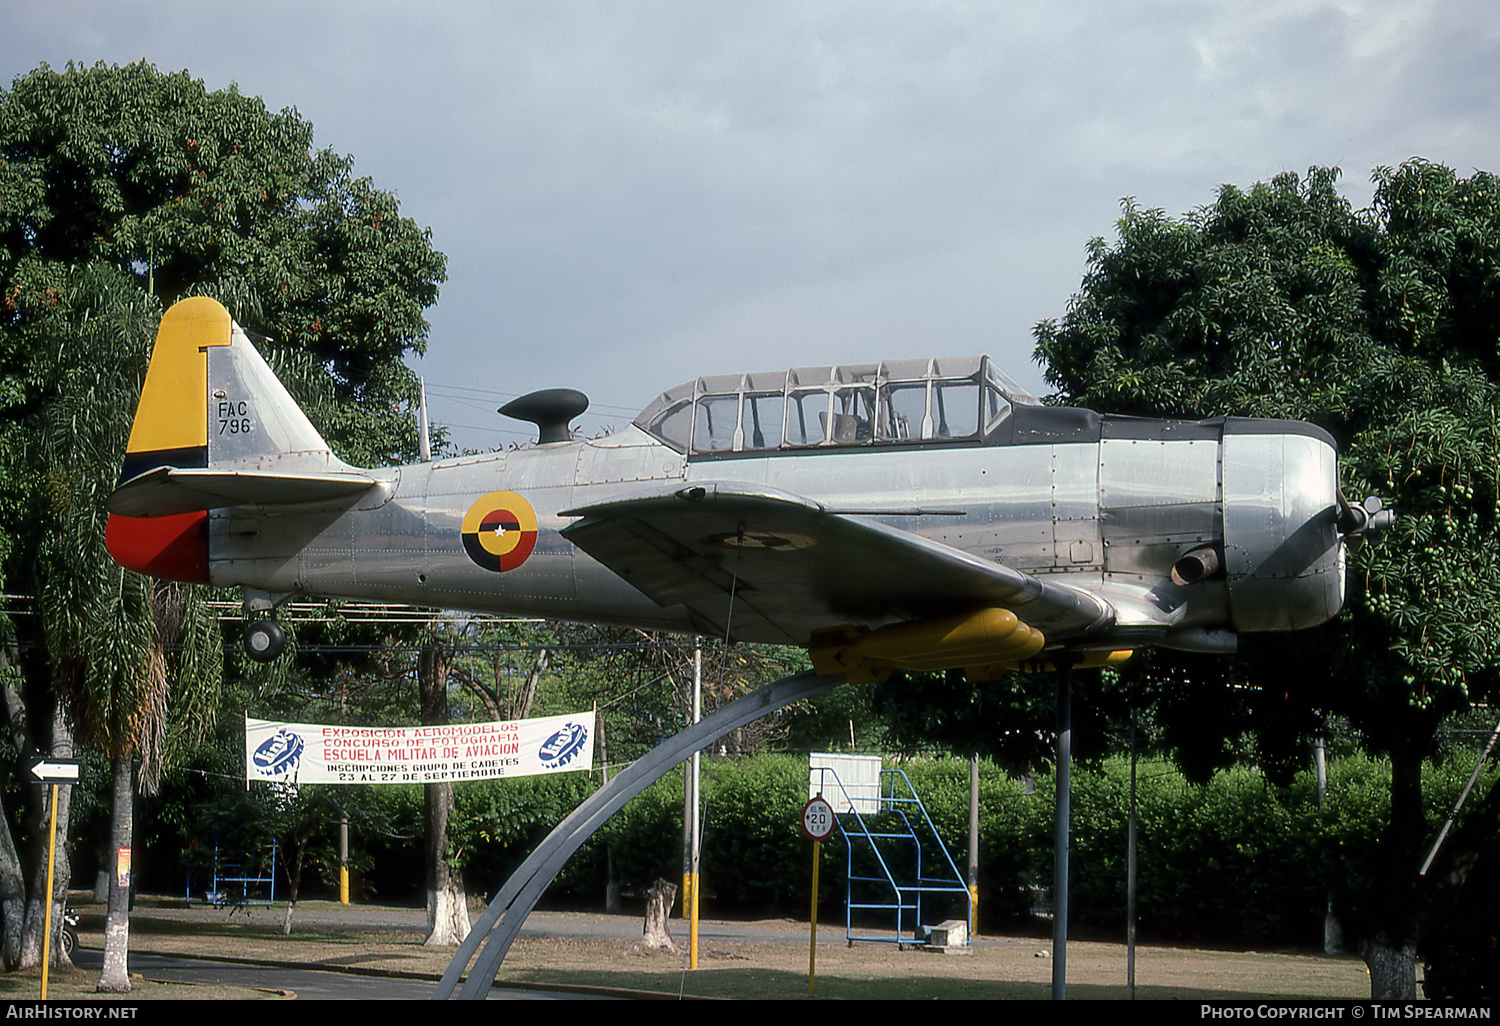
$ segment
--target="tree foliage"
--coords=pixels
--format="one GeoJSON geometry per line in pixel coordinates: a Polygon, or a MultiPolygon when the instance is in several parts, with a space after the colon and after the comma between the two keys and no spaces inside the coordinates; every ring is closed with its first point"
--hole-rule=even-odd
{"type": "MultiPolygon", "coordinates": [[[[377,464],[416,453],[415,379],[400,358],[426,344],[423,310],[435,300],[444,265],[425,231],[399,215],[395,198],[354,175],[352,159],[313,145],[313,128],[292,109],[272,115],[259,100],[231,90],[212,92],[185,72],[166,74],[143,62],[123,67],[41,66],[0,91],[0,581],[8,592],[35,596],[32,617],[0,618],[0,671],[14,749],[71,755],[70,719],[58,714],[57,695],[67,695],[82,738],[117,760],[140,757],[149,783],[175,733],[211,714],[220,641],[211,619],[193,614],[191,595],[119,570],[103,548],[104,500],[115,481],[156,318],[167,302],[200,293],[223,299],[242,325],[269,338],[263,349],[334,446],[353,463],[377,464]]],[[[45,859],[40,849],[23,866],[14,837],[0,844],[0,896],[6,964],[25,961],[13,899],[45,859]]],[[[36,838],[40,802],[28,794],[10,824],[36,838]]],[[[24,944],[32,947],[39,885],[32,885],[24,944]]]]}
{"type": "MultiPolygon", "coordinates": [[[[1282,706],[1279,724],[1293,726],[1271,748],[1305,737],[1325,712],[1341,713],[1362,732],[1368,746],[1393,758],[1393,800],[1381,921],[1369,924],[1379,947],[1410,951],[1430,915],[1437,885],[1414,876],[1423,835],[1419,771],[1421,760],[1437,754],[1436,731],[1443,718],[1492,693],[1500,654],[1500,569],[1494,543],[1500,508],[1500,437],[1495,374],[1500,370],[1500,182],[1484,171],[1465,179],[1438,165],[1415,159],[1397,168],[1377,169],[1372,208],[1358,212],[1336,191],[1337,170],[1314,168],[1304,177],[1286,173],[1246,190],[1225,185],[1214,203],[1178,218],[1126,202],[1114,243],[1090,242],[1088,274],[1064,317],[1036,326],[1037,352],[1060,399],[1106,411],[1202,418],[1226,414],[1301,418],[1327,427],[1340,442],[1343,484],[1351,495],[1380,494],[1398,510],[1396,525],[1381,541],[1351,553],[1348,599],[1336,623],[1291,637],[1243,637],[1241,654],[1215,687],[1253,685],[1263,707],[1282,706]]],[[[1211,719],[1198,727],[1223,736],[1230,721],[1211,719]]],[[[1194,687],[1193,674],[1178,673],[1182,687],[1194,687]]]]}
{"type": "MultiPolygon", "coordinates": [[[[225,302],[242,326],[270,338],[273,348],[305,353],[332,386],[338,412],[318,424],[345,458],[368,465],[415,453],[412,420],[396,408],[415,400],[415,381],[399,360],[408,350],[423,351],[429,328],[421,313],[436,300],[445,258],[431,248],[430,233],[399,213],[396,197],[353,175],[353,158],[314,147],[312,125],[291,109],[272,114],[259,99],[230,90],[212,92],[185,71],[166,75],[142,61],[125,67],[68,65],[61,73],[42,64],[0,93],[0,328],[23,329],[67,301],[69,275],[78,267],[104,262],[130,274],[142,289],[169,302],[184,295],[211,294],[225,302]]],[[[14,349],[0,355],[0,373],[19,374],[26,355],[14,349]]],[[[45,401],[33,391],[10,402],[45,401]]]]}
{"type": "MultiPolygon", "coordinates": [[[[1226,185],[1216,203],[1177,220],[1127,203],[1116,244],[1090,243],[1090,271],[1063,321],[1038,325],[1038,349],[1050,380],[1069,401],[1113,412],[1161,411],[1189,418],[1242,414],[1309,419],[1331,429],[1341,443],[1344,484],[1352,495],[1383,495],[1400,513],[1391,536],[1354,554],[1348,612],[1338,624],[1309,637],[1312,673],[1295,675],[1323,708],[1344,706],[1380,752],[1409,744],[1409,724],[1466,706],[1473,688],[1486,689],[1499,656],[1500,571],[1491,545],[1500,509],[1500,446],[1492,372],[1499,368],[1495,334],[1482,335],[1500,314],[1500,189],[1490,174],[1460,181],[1450,170],[1415,160],[1397,170],[1380,169],[1373,209],[1356,213],[1335,189],[1336,171],[1314,168],[1304,180],[1287,173],[1245,192],[1226,185]],[[1333,678],[1356,681],[1353,690],[1339,695],[1333,678]],[[1367,703],[1372,688],[1387,701],[1367,703]],[[1354,642],[1329,645],[1325,635],[1354,642]]],[[[1283,657],[1252,652],[1247,659],[1262,680],[1283,657]]]]}

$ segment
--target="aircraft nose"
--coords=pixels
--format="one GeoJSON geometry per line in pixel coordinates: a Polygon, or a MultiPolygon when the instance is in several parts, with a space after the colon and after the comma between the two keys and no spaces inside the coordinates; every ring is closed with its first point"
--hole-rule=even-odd
{"type": "Polygon", "coordinates": [[[1232,618],[1239,631],[1289,630],[1315,626],[1333,617],[1342,606],[1344,590],[1344,555],[1340,537],[1336,455],[1331,437],[1314,426],[1292,422],[1250,421],[1226,424],[1223,453],[1225,560],[1232,618]]]}

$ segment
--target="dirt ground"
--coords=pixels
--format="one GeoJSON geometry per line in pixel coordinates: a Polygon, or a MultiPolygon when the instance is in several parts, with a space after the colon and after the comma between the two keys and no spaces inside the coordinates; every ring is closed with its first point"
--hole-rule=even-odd
{"type": "MultiPolygon", "coordinates": [[[[661,995],[716,998],[807,998],[809,952],[807,924],[783,920],[751,922],[702,921],[698,969],[687,970],[687,954],[630,955],[630,944],[641,935],[640,917],[537,912],[510,953],[498,977],[501,984],[608,988],[661,995]]],[[[132,912],[131,950],[175,953],[439,978],[453,950],[424,948],[421,910],[341,906],[323,901],[299,904],[291,936],[280,935],[281,909],[238,910],[145,906],[132,912]]],[[[821,924],[817,946],[815,988],[817,998],[933,999],[938,998],[1040,999],[1050,996],[1052,967],[1050,939],[1022,936],[977,938],[970,955],[945,955],[882,944],[847,945],[841,925],[821,924]]],[[[1355,958],[1279,952],[1227,951],[1143,945],[1135,957],[1138,999],[1368,998],[1370,984],[1363,964],[1355,958]]],[[[1127,996],[1124,945],[1073,940],[1068,946],[1068,998],[1122,999],[1127,996]]],[[[86,947],[102,947],[102,912],[83,906],[81,942],[86,947]]],[[[142,987],[130,999],[211,996],[172,990],[154,995],[142,987]]],[[[686,947],[687,923],[673,919],[673,935],[686,947]]],[[[90,990],[96,977],[81,973],[78,997],[90,990]]],[[[251,995],[217,994],[221,999],[251,995]]]]}
{"type": "MultiPolygon", "coordinates": [[[[815,987],[818,997],[909,999],[955,998],[1042,999],[1051,996],[1050,943],[1028,938],[981,938],[969,956],[941,955],[918,949],[898,950],[895,946],[863,944],[850,948],[839,938],[817,949],[815,987]]],[[[605,943],[537,940],[518,945],[500,978],[524,982],[589,982],[607,975],[610,985],[659,992],[744,997],[799,997],[807,995],[808,947],[746,943],[700,950],[699,970],[684,973],[681,958],[630,956],[605,943]]],[[[1213,952],[1189,949],[1143,948],[1137,951],[1136,974],[1138,999],[1368,998],[1370,985],[1362,963],[1352,960],[1250,952],[1213,952]]],[[[1071,941],[1068,948],[1067,985],[1069,998],[1125,999],[1126,957],[1123,945],[1071,941]]]]}

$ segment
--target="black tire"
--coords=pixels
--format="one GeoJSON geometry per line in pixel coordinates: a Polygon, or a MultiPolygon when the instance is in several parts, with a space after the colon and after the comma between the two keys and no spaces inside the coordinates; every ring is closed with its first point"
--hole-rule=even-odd
{"type": "Polygon", "coordinates": [[[278,624],[271,620],[260,620],[248,624],[245,629],[244,646],[247,655],[252,659],[259,662],[269,662],[280,656],[285,644],[285,634],[278,624]]]}
{"type": "Polygon", "coordinates": [[[63,952],[71,959],[78,947],[78,941],[75,929],[69,926],[64,926],[61,931],[61,942],[63,952]]]}

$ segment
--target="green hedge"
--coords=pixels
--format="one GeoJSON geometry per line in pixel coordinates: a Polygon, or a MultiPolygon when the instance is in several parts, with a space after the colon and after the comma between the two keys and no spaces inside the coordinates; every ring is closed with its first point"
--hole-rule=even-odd
{"type": "MultiPolygon", "coordinates": [[[[1205,785],[1189,784],[1168,762],[1144,761],[1138,767],[1139,920],[1142,937],[1248,944],[1315,944],[1321,941],[1324,908],[1331,894],[1339,913],[1356,921],[1378,897],[1373,885],[1378,843],[1389,809],[1389,768],[1381,762],[1355,757],[1331,762],[1326,807],[1318,810],[1310,773],[1285,788],[1273,787],[1251,769],[1222,772],[1205,785]]],[[[733,760],[705,760],[704,914],[805,914],[810,878],[810,847],[796,825],[806,795],[806,756],[773,755],[733,760]]],[[[597,786],[597,778],[568,774],[456,786],[455,847],[472,893],[492,892],[557,822],[597,786]]],[[[626,896],[642,894],[656,877],[681,881],[682,775],[679,768],[626,805],[574,858],[549,893],[548,901],[601,908],[610,871],[626,896]]],[[[1028,912],[1038,892],[1051,884],[1053,796],[1050,778],[1039,778],[1032,793],[985,762],[981,767],[981,924],[991,927],[1028,912]]],[[[1122,936],[1124,927],[1129,763],[1117,758],[1094,768],[1075,768],[1072,805],[1072,913],[1074,929],[1122,936]]],[[[936,758],[901,764],[963,873],[967,856],[968,763],[936,758]]],[[[1434,835],[1473,764],[1455,758],[1423,776],[1430,837],[1434,835]]],[[[844,903],[846,851],[837,836],[825,845],[820,884],[825,916],[838,918],[844,903]]],[[[376,859],[420,883],[420,847],[407,838],[376,859]]],[[[386,799],[394,818],[415,817],[420,832],[420,794],[386,799]]]]}

